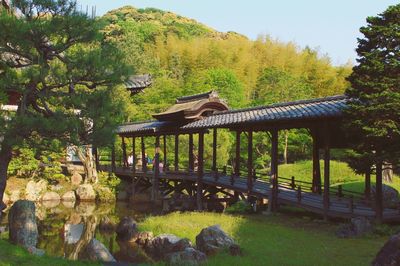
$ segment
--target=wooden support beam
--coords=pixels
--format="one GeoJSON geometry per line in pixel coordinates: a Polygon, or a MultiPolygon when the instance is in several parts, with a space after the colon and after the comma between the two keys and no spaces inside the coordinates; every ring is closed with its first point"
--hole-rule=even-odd
{"type": "Polygon", "coordinates": [[[376,165],[376,184],[375,201],[376,209],[376,219],[378,223],[381,223],[383,219],[383,206],[382,187],[382,163],[380,162],[379,161],[376,165]]]}
{"type": "Polygon", "coordinates": [[[198,159],[197,180],[197,194],[196,192],[197,198],[196,197],[197,202],[197,206],[198,210],[202,210],[203,209],[202,205],[203,197],[203,184],[204,164],[204,133],[200,131],[198,141],[198,159]]]}
{"type": "Polygon", "coordinates": [[[176,173],[179,169],[179,152],[178,154],[179,150],[179,136],[177,133],[175,136],[175,149],[174,156],[175,154],[174,163],[174,169],[176,173]]]}
{"type": "Polygon", "coordinates": [[[365,192],[364,190],[365,196],[368,200],[369,199],[371,194],[371,170],[369,169],[365,174],[365,192]]]}
{"type": "Polygon", "coordinates": [[[125,139],[126,138],[122,137],[121,143],[122,147],[122,165],[123,167],[127,167],[128,166],[127,157],[126,146],[125,139]]]}
{"type": "Polygon", "coordinates": [[[324,141],[324,184],[323,199],[324,215],[324,219],[327,220],[328,218],[328,214],[330,206],[330,199],[329,195],[330,187],[330,148],[329,144],[330,138],[329,132],[327,126],[324,131],[324,136],[325,140],[324,141]]]}
{"type": "Polygon", "coordinates": [[[155,150],[154,165],[154,169],[152,185],[152,194],[151,196],[152,200],[157,200],[159,193],[159,181],[160,171],[159,167],[160,151],[160,137],[158,136],[156,136],[155,141],[155,150]]]}
{"type": "Polygon", "coordinates": [[[193,134],[189,134],[189,172],[193,172],[194,168],[194,153],[193,148],[194,150],[193,138],[193,134]]]}
{"type": "Polygon", "coordinates": [[[271,210],[274,211],[277,209],[278,191],[278,130],[272,130],[271,133],[271,173],[272,191],[271,206],[271,210]]]}
{"type": "Polygon", "coordinates": [[[163,159],[164,169],[167,169],[167,140],[166,135],[163,135],[163,159]]]}
{"type": "Polygon", "coordinates": [[[252,192],[253,184],[253,175],[254,177],[253,168],[253,133],[254,132],[250,131],[248,133],[248,153],[247,168],[248,172],[247,179],[247,183],[248,195],[250,195],[251,190],[252,192]]]}
{"type": "Polygon", "coordinates": [[[141,149],[142,165],[142,170],[143,172],[147,172],[147,163],[146,156],[145,145],[144,138],[142,135],[141,140],[141,149]]]}
{"type": "Polygon", "coordinates": [[[212,159],[212,170],[215,174],[217,171],[217,128],[214,128],[213,131],[213,142],[212,159]]]}
{"type": "Polygon", "coordinates": [[[132,172],[134,176],[136,173],[136,145],[135,141],[136,141],[135,137],[132,137],[132,172]]]}
{"type": "Polygon", "coordinates": [[[240,131],[236,131],[236,145],[235,160],[234,175],[239,176],[240,176],[240,137],[241,133],[240,131]]]}
{"type": "Polygon", "coordinates": [[[318,133],[314,130],[312,130],[311,135],[312,133],[313,146],[313,150],[312,154],[313,158],[313,169],[312,190],[314,193],[318,193],[321,194],[321,179],[320,162],[318,137],[318,133]]]}

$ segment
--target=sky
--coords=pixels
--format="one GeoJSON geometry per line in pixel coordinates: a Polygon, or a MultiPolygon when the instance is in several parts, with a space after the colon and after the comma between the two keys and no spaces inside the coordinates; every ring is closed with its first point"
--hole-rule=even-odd
{"type": "Polygon", "coordinates": [[[192,18],[221,32],[234,31],[255,40],[260,34],[266,34],[275,39],[286,42],[293,41],[302,48],[308,46],[318,50],[321,55],[328,55],[334,65],[341,65],[350,61],[354,64],[357,56],[355,50],[357,46],[357,37],[361,37],[359,27],[366,25],[365,17],[378,15],[391,5],[398,4],[400,1],[390,0],[250,0],[244,1],[234,0],[100,0],[77,0],[84,10],[96,6],[96,14],[100,16],[113,9],[128,5],[138,8],[153,7],[173,12],[186,17],[192,18]]]}

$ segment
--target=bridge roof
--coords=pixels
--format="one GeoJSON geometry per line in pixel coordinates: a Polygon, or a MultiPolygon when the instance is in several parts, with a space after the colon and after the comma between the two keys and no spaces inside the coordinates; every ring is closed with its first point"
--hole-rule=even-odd
{"type": "Polygon", "coordinates": [[[146,135],[146,134],[158,132],[180,133],[203,130],[209,128],[227,128],[248,127],[254,125],[273,125],[277,123],[286,123],[287,128],[291,127],[292,122],[318,121],[336,118],[341,118],[348,99],[342,95],[334,96],[322,98],[281,103],[258,107],[226,111],[217,112],[198,120],[192,122],[180,123],[169,121],[159,121],[157,120],[137,123],[133,123],[122,125],[116,130],[118,134],[146,135]]]}

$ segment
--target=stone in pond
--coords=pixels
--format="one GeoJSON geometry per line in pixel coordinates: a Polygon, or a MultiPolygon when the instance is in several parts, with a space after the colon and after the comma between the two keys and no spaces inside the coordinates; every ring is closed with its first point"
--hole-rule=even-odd
{"type": "Polygon", "coordinates": [[[136,222],[133,218],[129,217],[123,217],[120,221],[116,228],[117,240],[122,241],[129,241],[133,238],[134,238],[138,231],[136,222]]]}
{"type": "Polygon", "coordinates": [[[77,198],[81,201],[95,201],[96,197],[96,195],[95,190],[94,190],[92,185],[88,184],[82,184],[84,185],[80,185],[76,190],[76,194],[77,198]]]}
{"type": "Polygon", "coordinates": [[[223,249],[228,249],[231,245],[235,244],[234,240],[221,229],[219,225],[215,225],[202,229],[199,235],[196,236],[196,247],[201,251],[208,255],[212,255],[218,252],[223,249]]]}
{"type": "Polygon", "coordinates": [[[35,205],[32,201],[22,200],[18,200],[11,208],[8,216],[9,228],[9,238],[11,243],[26,247],[36,247],[38,239],[38,230],[36,221],[35,210],[35,205]]]}
{"type": "Polygon", "coordinates": [[[94,238],[93,238],[86,247],[85,251],[86,253],[86,257],[91,260],[93,261],[112,262],[116,262],[115,258],[112,255],[109,251],[101,242],[94,238]]]}
{"type": "Polygon", "coordinates": [[[192,266],[198,265],[203,263],[207,260],[207,256],[202,252],[197,250],[192,247],[188,247],[181,251],[167,254],[165,259],[168,265],[194,265],[192,266]]]}
{"type": "Polygon", "coordinates": [[[176,252],[183,251],[187,248],[192,246],[191,242],[187,239],[183,238],[180,238],[174,235],[170,234],[161,234],[153,239],[149,244],[146,250],[150,255],[157,259],[164,259],[167,255],[167,254],[176,252]]]}

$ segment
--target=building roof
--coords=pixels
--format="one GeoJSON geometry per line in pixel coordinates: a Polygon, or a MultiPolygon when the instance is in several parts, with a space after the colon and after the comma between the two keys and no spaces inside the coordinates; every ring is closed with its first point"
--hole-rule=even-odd
{"type": "Polygon", "coordinates": [[[152,85],[152,78],[150,74],[144,74],[140,75],[134,75],[130,77],[129,78],[125,83],[126,88],[131,91],[132,95],[133,94],[137,93],[148,87],[152,85]]]}
{"type": "Polygon", "coordinates": [[[198,121],[193,122],[183,126],[182,128],[187,129],[212,128],[215,127],[231,127],[243,124],[266,123],[270,123],[293,120],[323,119],[342,116],[342,111],[346,106],[347,98],[342,95],[323,98],[282,103],[265,106],[228,111],[215,114],[198,121]]]}
{"type": "Polygon", "coordinates": [[[289,102],[269,105],[265,106],[227,111],[223,111],[215,113],[196,121],[183,123],[178,123],[175,121],[150,121],[139,123],[134,123],[122,125],[118,128],[117,133],[122,134],[142,134],[151,133],[168,130],[178,132],[193,131],[211,128],[233,128],[242,125],[274,124],[279,122],[290,121],[321,120],[332,118],[340,118],[348,100],[344,95],[314,99],[289,102]]]}
{"type": "Polygon", "coordinates": [[[211,114],[218,111],[224,111],[229,109],[225,102],[220,99],[217,92],[211,91],[206,93],[188,96],[177,98],[176,103],[165,111],[157,114],[154,114],[153,117],[160,121],[183,121],[187,122],[202,118],[211,114]]]}

